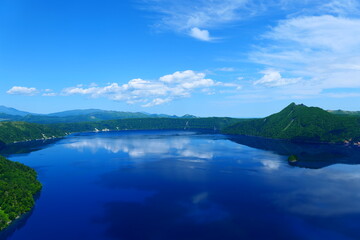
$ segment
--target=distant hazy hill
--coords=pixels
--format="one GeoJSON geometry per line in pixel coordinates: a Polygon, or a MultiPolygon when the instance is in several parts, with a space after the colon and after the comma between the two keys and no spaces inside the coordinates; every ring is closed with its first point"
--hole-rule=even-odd
{"type": "Polygon", "coordinates": [[[342,115],[349,115],[356,116],[360,116],[360,111],[353,111],[337,110],[329,110],[327,111],[333,114],[342,115]]]}
{"type": "Polygon", "coordinates": [[[0,113],[8,114],[9,115],[13,115],[24,116],[30,114],[29,112],[22,111],[12,108],[4,106],[0,106],[0,113]]]}
{"type": "Polygon", "coordinates": [[[51,123],[58,123],[81,122],[87,122],[107,120],[115,119],[136,118],[140,118],[153,117],[140,113],[123,112],[109,111],[105,111],[101,110],[94,112],[90,113],[86,110],[81,111],[77,110],[69,111],[60,113],[45,115],[28,115],[22,118],[21,121],[46,124],[51,123]]]}
{"type": "Polygon", "coordinates": [[[360,140],[360,118],[355,116],[345,115],[340,115],[332,114],[320,108],[314,107],[308,107],[302,104],[298,105],[292,103],[280,112],[261,119],[248,120],[226,128],[223,132],[230,134],[237,134],[253,136],[258,136],[279,139],[285,139],[297,141],[324,142],[336,143],[350,141],[355,142],[360,140]]]}
{"type": "MultiPolygon", "coordinates": [[[[35,114],[24,112],[19,111],[11,108],[3,107],[6,112],[2,112],[2,110],[0,107],[0,121],[21,121],[33,123],[47,124],[56,123],[64,123],[87,122],[91,122],[107,120],[121,119],[144,118],[180,118],[174,115],[172,116],[164,114],[152,114],[140,112],[133,112],[111,111],[95,109],[72,110],[60,112],[48,114],[35,114]],[[21,115],[15,115],[10,113],[21,113],[21,115]]],[[[191,115],[185,115],[181,118],[196,118],[195,116],[191,115]]]]}
{"type": "Polygon", "coordinates": [[[105,111],[98,109],[79,109],[75,110],[71,110],[59,112],[47,114],[47,116],[58,117],[63,117],[72,116],[83,115],[92,114],[98,112],[105,112],[105,111]]]}

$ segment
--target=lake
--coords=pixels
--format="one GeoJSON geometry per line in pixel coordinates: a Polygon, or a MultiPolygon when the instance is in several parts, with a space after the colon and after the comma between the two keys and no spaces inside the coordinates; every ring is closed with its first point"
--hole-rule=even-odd
{"type": "Polygon", "coordinates": [[[169,240],[236,239],[360,239],[360,149],[345,146],[310,144],[299,144],[258,138],[229,136],[219,134],[190,131],[126,131],[122,132],[90,133],[73,135],[58,141],[15,144],[0,152],[11,160],[21,162],[37,170],[43,188],[37,199],[34,209],[6,230],[0,233],[0,238],[13,240],[116,239],[132,240],[137,239],[169,240]],[[287,159],[290,154],[297,154],[299,161],[290,164],[287,159]]]}

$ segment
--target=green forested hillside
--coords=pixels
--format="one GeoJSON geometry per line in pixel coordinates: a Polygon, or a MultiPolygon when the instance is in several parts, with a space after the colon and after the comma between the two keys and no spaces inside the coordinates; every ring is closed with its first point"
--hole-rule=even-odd
{"type": "Polygon", "coordinates": [[[22,122],[0,122],[0,143],[6,144],[14,142],[65,136],[68,133],[92,131],[137,130],[164,129],[202,129],[215,130],[230,134],[239,134],[279,139],[285,139],[297,141],[325,142],[334,143],[345,142],[358,143],[360,140],[360,117],[356,116],[340,114],[332,114],[320,108],[314,107],[308,107],[302,104],[298,105],[292,103],[280,112],[261,119],[242,119],[213,117],[207,118],[133,118],[89,122],[46,124],[37,124],[22,122]]]}
{"type": "Polygon", "coordinates": [[[17,217],[24,213],[29,211],[33,207],[34,203],[34,194],[41,190],[41,184],[37,179],[37,175],[35,171],[29,167],[19,163],[10,161],[1,156],[0,157],[0,230],[7,226],[7,225],[17,217]]]}
{"type": "Polygon", "coordinates": [[[297,105],[292,103],[280,112],[261,119],[249,120],[242,122],[226,128],[223,132],[230,134],[239,134],[279,139],[285,139],[299,141],[323,142],[336,143],[347,141],[356,142],[360,141],[360,118],[355,116],[343,115],[338,115],[332,114],[320,108],[314,107],[308,107],[304,105],[297,105]]]}
{"type": "Polygon", "coordinates": [[[61,124],[52,124],[48,126],[55,128],[68,133],[72,132],[76,132],[110,130],[140,130],[163,129],[202,129],[219,130],[238,122],[243,120],[240,119],[211,117],[213,118],[148,118],[126,119],[113,120],[94,122],[71,123],[61,124]]]}
{"type": "Polygon", "coordinates": [[[0,144],[7,144],[15,142],[39,139],[45,139],[64,136],[68,133],[92,131],[97,131],[136,130],[167,129],[203,129],[216,130],[218,131],[237,122],[241,121],[241,119],[227,118],[218,118],[215,117],[211,118],[145,118],[123,119],[92,122],[70,123],[48,124],[38,124],[22,122],[0,122],[0,144]]]}
{"type": "Polygon", "coordinates": [[[329,110],[327,111],[333,114],[343,115],[347,115],[360,116],[360,111],[353,111],[337,110],[329,110]]]}
{"type": "Polygon", "coordinates": [[[0,111],[0,121],[17,121],[23,118],[22,116],[16,115],[12,115],[4,113],[1,113],[0,111]]]}
{"type": "Polygon", "coordinates": [[[22,122],[0,122],[0,143],[6,144],[15,142],[20,141],[25,141],[37,139],[44,139],[64,136],[64,132],[60,130],[44,125],[30,123],[22,122]]]}

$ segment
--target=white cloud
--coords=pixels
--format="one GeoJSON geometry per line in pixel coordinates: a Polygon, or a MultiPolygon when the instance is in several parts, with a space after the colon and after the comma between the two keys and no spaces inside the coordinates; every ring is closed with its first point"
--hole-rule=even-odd
{"type": "Polygon", "coordinates": [[[42,96],[46,96],[51,97],[59,95],[58,94],[52,91],[54,90],[51,89],[45,89],[41,91],[42,93],[43,91],[42,96]]]}
{"type": "Polygon", "coordinates": [[[283,78],[280,73],[281,72],[272,69],[268,69],[261,72],[262,73],[265,75],[262,78],[254,82],[254,85],[264,85],[274,87],[283,86],[296,83],[301,80],[299,79],[301,78],[283,78]]]}
{"type": "Polygon", "coordinates": [[[205,73],[192,71],[193,70],[187,70],[185,71],[178,71],[168,75],[163,76],[156,80],[133,79],[124,84],[112,83],[102,87],[99,86],[95,87],[83,87],[82,85],[63,89],[62,95],[66,96],[73,95],[86,95],[92,97],[92,98],[103,97],[113,100],[120,101],[124,101],[130,104],[140,104],[144,107],[150,107],[167,103],[179,98],[190,97],[193,92],[204,92],[205,88],[209,93],[209,88],[233,88],[239,90],[240,86],[235,83],[229,83],[217,82],[211,79],[207,78],[205,73]]]}
{"type": "Polygon", "coordinates": [[[184,33],[200,40],[207,41],[211,40],[208,30],[203,30],[205,29],[212,28],[240,19],[242,14],[238,13],[241,11],[245,11],[247,15],[255,10],[248,5],[252,1],[246,0],[184,0],[180,1],[166,0],[147,0],[145,9],[154,11],[159,13],[160,18],[157,27],[164,27],[173,31],[184,33]]]}
{"type": "Polygon", "coordinates": [[[14,86],[6,92],[8,93],[6,94],[17,95],[22,95],[31,96],[35,95],[39,92],[36,88],[30,87],[32,88],[19,86],[14,86]]]}
{"type": "Polygon", "coordinates": [[[57,96],[57,94],[55,93],[43,93],[42,96],[49,96],[47,97],[57,96]]]}
{"type": "Polygon", "coordinates": [[[193,37],[202,41],[210,41],[212,40],[210,36],[208,31],[206,30],[202,30],[196,27],[195,27],[190,30],[190,34],[189,35],[193,37]]]}
{"type": "Polygon", "coordinates": [[[325,89],[332,88],[345,88],[360,87],[360,38],[354,36],[360,36],[360,19],[339,16],[325,15],[320,16],[303,16],[280,21],[279,23],[263,36],[266,43],[251,54],[251,60],[257,63],[263,64],[266,68],[281,69],[285,73],[292,76],[301,76],[302,81],[295,81],[299,78],[291,79],[283,79],[280,74],[274,73],[266,75],[255,83],[259,84],[261,83],[275,86],[279,86],[289,82],[295,84],[293,90],[301,95],[307,89],[312,89],[313,93],[318,93],[325,89]]]}
{"type": "Polygon", "coordinates": [[[217,71],[228,72],[234,72],[236,69],[232,67],[224,67],[216,69],[217,71]]]}
{"type": "Polygon", "coordinates": [[[197,73],[191,70],[188,70],[184,71],[178,71],[172,74],[170,74],[160,77],[159,80],[163,82],[170,83],[176,83],[191,82],[200,80],[205,78],[206,74],[204,73],[197,73]]]}
{"type": "Polygon", "coordinates": [[[160,98],[156,98],[154,99],[150,102],[141,106],[146,107],[150,107],[163,104],[171,101],[173,99],[169,98],[164,99],[160,98]]]}

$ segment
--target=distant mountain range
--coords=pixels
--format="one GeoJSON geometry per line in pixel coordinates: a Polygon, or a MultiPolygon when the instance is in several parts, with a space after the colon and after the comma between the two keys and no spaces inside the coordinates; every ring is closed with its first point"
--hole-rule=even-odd
{"type": "Polygon", "coordinates": [[[196,116],[190,115],[186,115],[179,117],[174,115],[158,114],[152,114],[141,112],[133,112],[111,111],[106,110],[94,109],[72,110],[48,114],[36,114],[28,112],[22,111],[16,109],[3,106],[0,106],[0,121],[22,121],[32,123],[48,124],[53,123],[61,123],[90,122],[108,120],[118,119],[141,118],[196,118],[196,116]]]}

